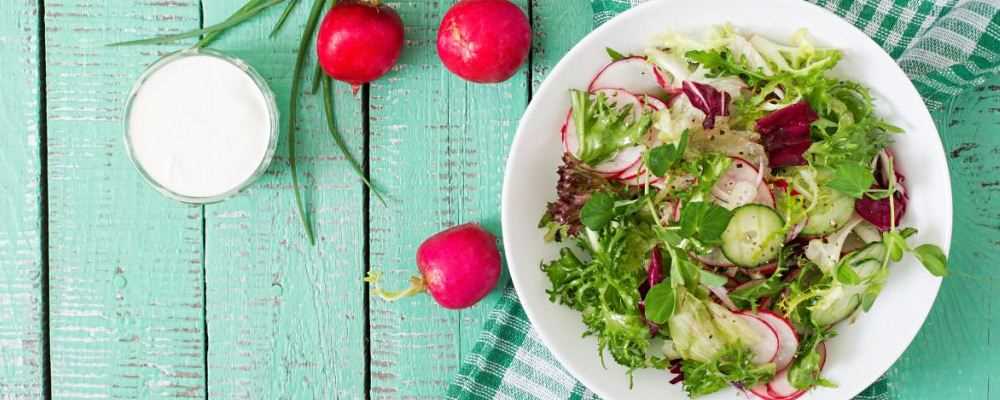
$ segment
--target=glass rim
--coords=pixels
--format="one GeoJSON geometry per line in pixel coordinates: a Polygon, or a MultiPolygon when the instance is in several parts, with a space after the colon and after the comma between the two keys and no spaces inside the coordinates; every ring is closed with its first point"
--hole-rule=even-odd
{"type": "Polygon", "coordinates": [[[208,204],[222,201],[240,192],[263,175],[272,161],[277,146],[280,116],[274,93],[267,84],[264,78],[243,60],[214,49],[192,47],[166,54],[148,66],[134,83],[130,91],[125,104],[122,121],[123,129],[123,139],[127,156],[135,168],[147,183],[163,195],[167,197],[184,203],[195,204],[208,204]],[[268,115],[270,119],[269,136],[267,148],[259,164],[249,177],[232,188],[221,193],[209,196],[191,196],[173,191],[153,178],[136,158],[132,144],[129,125],[133,103],[139,91],[150,76],[161,68],[177,60],[193,56],[210,56],[224,61],[236,67],[252,80],[260,92],[268,110],[268,115]]]}

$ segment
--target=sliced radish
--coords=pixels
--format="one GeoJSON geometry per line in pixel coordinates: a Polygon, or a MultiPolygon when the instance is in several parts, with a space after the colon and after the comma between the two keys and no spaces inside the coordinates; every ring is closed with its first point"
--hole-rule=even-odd
{"type": "Polygon", "coordinates": [[[613,106],[618,107],[623,107],[627,105],[631,105],[635,118],[641,117],[643,111],[641,98],[629,91],[616,88],[603,88],[591,91],[594,95],[599,94],[604,94],[613,106]]]}
{"type": "Polygon", "coordinates": [[[761,384],[750,388],[751,393],[752,393],[758,397],[763,400],[778,400],[771,396],[768,390],[767,384],[761,384]]]}
{"type": "MultiPolygon", "coordinates": [[[[621,150],[611,159],[591,168],[606,177],[615,177],[636,164],[640,159],[644,150],[643,146],[636,146],[621,150]]],[[[616,107],[632,106],[635,119],[641,117],[643,112],[641,99],[629,92],[619,89],[601,89],[594,92],[594,94],[602,94],[606,96],[610,103],[616,107]]],[[[564,151],[579,157],[580,145],[579,137],[572,116],[572,110],[570,110],[564,123],[561,132],[564,151]]]]}
{"type": "Polygon", "coordinates": [[[662,100],[656,97],[651,96],[647,95],[643,95],[641,98],[644,104],[655,111],[663,110],[668,108],[667,104],[662,100]]]}
{"type": "Polygon", "coordinates": [[[589,87],[590,92],[600,89],[622,89],[632,93],[655,95],[661,96],[666,94],[659,81],[663,79],[657,68],[643,57],[634,56],[608,63],[593,79],[589,87]]]}
{"type": "Polygon", "coordinates": [[[594,171],[603,175],[610,177],[618,176],[640,162],[644,150],[644,146],[634,146],[620,150],[612,159],[592,167],[594,171]]]}
{"type": "Polygon", "coordinates": [[[773,192],[770,187],[766,182],[759,182],[758,185],[757,196],[755,197],[753,202],[757,204],[767,205],[773,208],[776,206],[776,201],[773,192]]]}
{"type": "Polygon", "coordinates": [[[777,370],[782,370],[788,367],[793,360],[799,345],[799,339],[794,329],[789,321],[769,311],[760,310],[756,316],[771,327],[775,331],[778,336],[779,342],[779,348],[775,357],[774,361],[777,370]]]}
{"type": "Polygon", "coordinates": [[[775,376],[767,386],[769,395],[776,400],[795,400],[806,392],[805,390],[798,389],[791,385],[787,375],[787,369],[783,369],[775,375],[775,376]]]}
{"type": "Polygon", "coordinates": [[[731,157],[732,163],[730,167],[720,178],[712,190],[712,195],[721,206],[731,209],[747,204],[753,203],[765,205],[773,208],[775,204],[774,198],[768,185],[759,178],[761,177],[757,168],[747,161],[737,157],[731,157]]]}
{"type": "Polygon", "coordinates": [[[572,120],[572,111],[570,111],[567,116],[565,121],[561,129],[561,135],[564,151],[565,152],[570,154],[577,155],[579,148],[579,137],[577,136],[575,126],[572,120]]]}
{"type": "Polygon", "coordinates": [[[707,286],[707,287],[711,294],[715,296],[721,304],[731,311],[736,312],[740,310],[738,308],[729,296],[728,290],[724,287],[707,286]]]}
{"type": "Polygon", "coordinates": [[[643,163],[639,162],[640,163],[636,163],[624,171],[623,171],[615,178],[621,180],[628,180],[634,178],[640,174],[644,172],[645,168],[643,163]]]}
{"type": "Polygon", "coordinates": [[[739,312],[738,316],[742,318],[753,331],[757,334],[760,339],[750,348],[754,353],[753,363],[758,364],[764,364],[772,361],[778,353],[779,347],[779,339],[778,335],[770,325],[753,315],[739,312]]]}
{"type": "MultiPolygon", "coordinates": [[[[778,372],[774,378],[767,385],[767,389],[766,394],[769,400],[795,400],[804,394],[809,390],[798,389],[793,386],[788,379],[787,373],[789,369],[785,368],[778,372]]],[[[825,343],[822,342],[817,345],[817,350],[820,355],[820,370],[825,367],[827,352],[825,343]]],[[[760,395],[756,390],[754,393],[760,395]]],[[[759,390],[759,386],[754,388],[759,390]]]]}

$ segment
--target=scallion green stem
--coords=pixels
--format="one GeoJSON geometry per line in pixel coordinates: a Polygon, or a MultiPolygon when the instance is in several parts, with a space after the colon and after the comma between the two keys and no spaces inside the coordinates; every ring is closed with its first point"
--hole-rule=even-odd
{"type": "Polygon", "coordinates": [[[314,0],[313,4],[300,40],[292,77],[291,93],[289,103],[288,132],[288,156],[293,184],[294,195],[298,213],[303,224],[308,238],[311,244],[315,245],[315,239],[310,218],[305,209],[300,191],[295,156],[295,150],[296,146],[295,137],[298,100],[301,88],[302,76],[309,45],[324,7],[326,0],[314,0]]]}
{"type": "MultiPolygon", "coordinates": [[[[248,0],[243,6],[228,17],[227,20],[237,18],[248,10],[249,10],[263,3],[268,0],[248,0]]],[[[223,29],[219,31],[216,31],[203,35],[202,39],[197,42],[195,46],[197,48],[202,48],[207,46],[225,32],[223,29]]]]}
{"type": "MultiPolygon", "coordinates": [[[[120,42],[110,44],[109,46],[125,46],[168,43],[180,40],[203,35],[207,35],[222,31],[240,24],[272,6],[286,0],[267,0],[263,2],[252,0],[255,5],[242,11],[238,11],[222,22],[203,28],[189,31],[177,34],[165,35],[149,38],[130,41],[120,42]]],[[[204,39],[198,43],[200,47],[204,39]]],[[[214,36],[210,39],[214,39],[215,35],[214,36]]]]}
{"type": "Polygon", "coordinates": [[[311,84],[312,82],[312,86],[309,94],[316,94],[322,81],[324,76],[322,67],[317,61],[313,74],[311,84]]]}
{"type": "Polygon", "coordinates": [[[324,109],[326,117],[327,126],[330,133],[335,142],[358,176],[369,189],[379,200],[383,205],[387,205],[379,190],[376,189],[365,175],[360,165],[353,156],[343,138],[339,133],[336,127],[334,116],[333,95],[331,80],[329,76],[322,76],[323,89],[324,109]]]}
{"type": "Polygon", "coordinates": [[[278,32],[279,32],[291,13],[299,3],[299,0],[290,0],[286,5],[286,6],[279,18],[276,22],[272,30],[269,35],[270,39],[271,38],[275,37],[278,32]]]}

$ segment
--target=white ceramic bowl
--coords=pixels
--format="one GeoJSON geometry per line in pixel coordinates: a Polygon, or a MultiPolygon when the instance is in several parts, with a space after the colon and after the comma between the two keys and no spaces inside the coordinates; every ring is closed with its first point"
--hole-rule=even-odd
{"type": "MultiPolygon", "coordinates": [[[[671,375],[659,370],[636,371],[634,388],[629,388],[624,369],[608,358],[608,369],[601,368],[594,337],[580,338],[585,329],[577,312],[549,302],[545,292],[551,285],[539,268],[540,262],[556,258],[558,246],[545,243],[537,224],[547,202],[555,198],[556,171],[562,152],[559,130],[570,104],[569,89],[584,89],[600,67],[607,63],[606,46],[624,52],[640,53],[656,34],[669,30],[696,33],[728,21],[741,31],[758,33],[783,42],[796,30],[805,27],[821,45],[842,49],[845,56],[836,73],[867,85],[878,99],[879,112],[906,131],[893,146],[911,197],[903,224],[920,230],[912,243],[936,243],[947,251],[952,229],[951,187],[943,148],[931,118],[915,88],[891,58],[863,33],[828,11],[799,0],[738,1],[702,0],[694,1],[650,1],[632,9],[595,30],[574,47],[551,72],[533,98],[522,119],[507,163],[502,202],[502,224],[505,249],[511,276],[528,317],[551,352],[582,383],[606,399],[685,399],[681,386],[668,384],[671,375]]],[[[910,256],[892,267],[892,277],[870,312],[862,315],[853,325],[841,324],[836,328],[840,334],[828,342],[829,356],[823,375],[838,384],[836,389],[819,388],[801,398],[840,400],[851,398],[872,383],[893,364],[916,335],[931,308],[941,282],[930,275],[910,256]]],[[[733,388],[705,398],[710,399],[746,399],[733,388]]]]}

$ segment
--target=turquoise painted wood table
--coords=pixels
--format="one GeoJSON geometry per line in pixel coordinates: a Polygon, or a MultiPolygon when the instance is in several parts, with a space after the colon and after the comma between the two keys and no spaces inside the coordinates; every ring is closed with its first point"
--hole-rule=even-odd
{"type": "MultiPolygon", "coordinates": [[[[499,232],[499,196],[505,157],[519,117],[536,87],[562,55],[590,29],[590,3],[583,0],[517,0],[531,14],[535,44],[529,66],[503,85],[472,85],[453,76],[438,64],[434,43],[436,27],[452,0],[389,1],[406,22],[407,44],[400,64],[387,76],[354,95],[344,84],[336,87],[337,124],[373,179],[390,195],[386,206],[371,199],[327,134],[318,96],[304,95],[299,118],[297,159],[318,237],[315,248],[308,244],[294,210],[284,131],[276,159],[264,177],[235,198],[208,206],[187,206],[162,197],[143,182],[124,154],[120,119],[126,93],[145,66],[163,54],[191,44],[112,48],[107,43],[190,29],[221,21],[242,4],[242,0],[7,0],[0,3],[0,378],[0,399],[203,398],[292,399],[440,399],[463,356],[470,350],[495,294],[477,307],[459,312],[442,310],[425,296],[390,304],[371,297],[361,279],[368,270],[386,271],[390,284],[403,284],[414,270],[413,256],[420,239],[447,226],[473,220],[499,232]]],[[[1000,80],[995,79],[956,98],[935,116],[948,153],[955,196],[954,274],[946,282],[925,328],[889,374],[893,396],[900,399],[988,399],[1000,393],[1000,287],[993,274],[1000,258],[1000,80]]],[[[293,60],[308,7],[299,7],[277,39],[266,38],[279,10],[272,10],[225,35],[212,46],[249,61],[271,83],[282,109],[287,108],[293,60]]]]}

